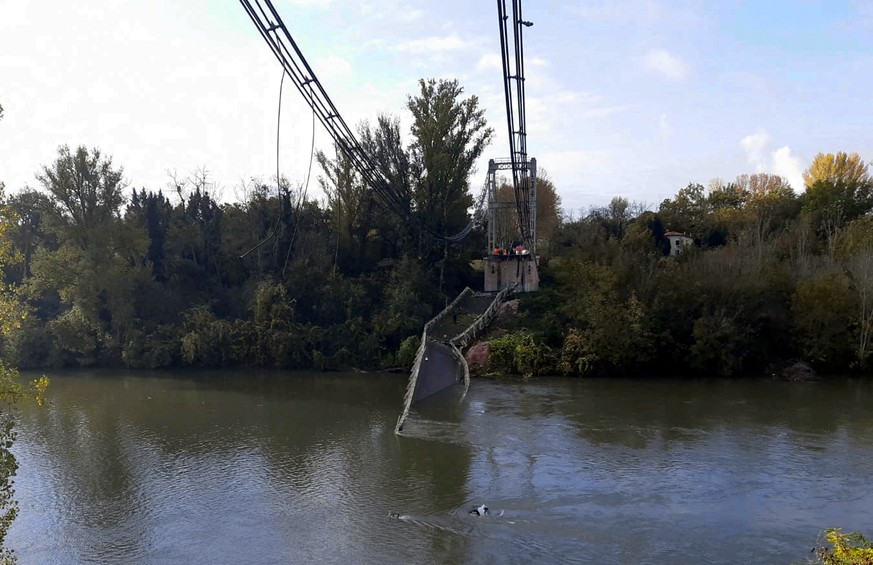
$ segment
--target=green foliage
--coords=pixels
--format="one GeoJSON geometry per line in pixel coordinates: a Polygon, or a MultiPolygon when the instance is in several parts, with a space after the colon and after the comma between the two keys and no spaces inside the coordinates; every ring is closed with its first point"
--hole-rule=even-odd
{"type": "Polygon", "coordinates": [[[564,299],[562,309],[570,330],[566,333],[558,367],[562,373],[583,376],[623,372],[647,361],[652,350],[654,337],[645,324],[645,306],[633,292],[627,293],[620,283],[618,272],[611,267],[591,262],[571,259],[563,266],[558,276],[559,286],[564,299]]]}
{"type": "Polygon", "coordinates": [[[419,80],[420,93],[416,96],[408,98],[407,105],[413,117],[411,131],[414,141],[410,151],[412,168],[417,172],[414,193],[417,210],[423,222],[437,233],[455,233],[467,223],[467,210],[473,203],[468,188],[469,173],[493,137],[493,130],[488,127],[476,96],[462,98],[464,90],[456,80],[432,80],[419,80]]]}
{"type": "Polygon", "coordinates": [[[825,565],[873,565],[873,543],[859,532],[843,533],[841,529],[825,529],[825,540],[833,547],[825,546],[815,547],[816,562],[825,565]]]}
{"type": "Polygon", "coordinates": [[[397,354],[397,361],[400,366],[409,369],[411,369],[414,363],[416,354],[421,342],[420,336],[416,335],[411,335],[402,341],[397,354]]]}
{"type": "Polygon", "coordinates": [[[434,294],[433,287],[424,271],[419,264],[405,256],[393,270],[388,284],[385,290],[385,307],[376,317],[374,325],[379,332],[395,343],[399,343],[402,337],[418,332],[431,317],[433,309],[428,303],[422,301],[420,297],[434,294]]]}
{"type": "Polygon", "coordinates": [[[18,467],[16,460],[10,449],[15,438],[15,433],[13,427],[13,420],[7,414],[0,414],[0,563],[5,564],[15,563],[16,561],[13,551],[4,545],[5,538],[10,527],[18,513],[18,506],[13,497],[14,493],[12,481],[18,467]]]}
{"type": "Polygon", "coordinates": [[[190,308],[184,315],[184,333],[181,338],[180,345],[182,357],[185,362],[192,365],[208,367],[219,367],[228,365],[231,358],[232,335],[233,327],[229,322],[216,318],[212,312],[205,306],[190,308]]]}
{"type": "MultiPolygon", "coordinates": [[[[14,498],[13,478],[18,470],[17,462],[11,450],[15,438],[14,421],[8,412],[0,412],[0,564],[12,564],[17,562],[14,552],[5,546],[5,540],[7,533],[18,513],[18,506],[14,498]]],[[[43,396],[49,385],[49,381],[45,376],[35,380],[27,387],[23,386],[14,380],[18,372],[0,362],[0,404],[6,404],[24,399],[32,399],[39,405],[43,405],[43,396]]]]}
{"type": "Polygon", "coordinates": [[[791,300],[791,308],[793,316],[792,328],[795,341],[803,358],[819,366],[834,368],[846,366],[851,358],[851,330],[847,323],[854,310],[848,279],[842,272],[832,272],[798,283],[791,300]]]}
{"type": "MultiPolygon", "coordinates": [[[[5,546],[5,539],[9,529],[18,512],[18,507],[15,500],[12,479],[18,468],[16,460],[11,450],[15,437],[14,422],[8,412],[0,411],[0,563],[7,564],[15,563],[16,559],[13,551],[5,546]]],[[[33,398],[39,405],[43,405],[43,395],[49,384],[48,378],[44,377],[34,380],[29,387],[25,387],[15,381],[17,371],[0,361],[0,403],[5,404],[18,401],[24,398],[33,398]]],[[[0,283],[0,335],[7,339],[19,329],[22,321],[26,316],[19,304],[19,299],[12,287],[5,283],[0,283]]],[[[11,240],[11,228],[18,217],[6,204],[0,182],[0,267],[6,267],[14,264],[18,257],[14,252],[11,240]]]]}
{"type": "Polygon", "coordinates": [[[102,336],[98,323],[86,315],[82,307],[76,305],[48,323],[47,327],[53,336],[56,344],[60,351],[74,359],[77,364],[83,366],[89,366],[97,363],[102,336]]]}
{"type": "Polygon", "coordinates": [[[707,200],[704,187],[698,183],[689,183],[685,188],[681,189],[673,199],[666,200],[661,203],[659,212],[663,219],[665,225],[668,229],[691,233],[696,240],[702,240],[706,232],[706,221],[709,210],[709,204],[707,200]]]}
{"type": "Polygon", "coordinates": [[[523,329],[494,338],[489,341],[491,351],[489,361],[492,372],[518,374],[528,377],[547,374],[553,370],[553,355],[551,349],[546,345],[537,341],[531,333],[523,329]]]}
{"type": "Polygon", "coordinates": [[[306,198],[303,187],[294,187],[285,179],[253,179],[239,187],[242,202],[223,205],[205,169],[172,180],[169,194],[134,188],[127,202],[123,169],[95,148],[60,146],[54,161],[37,172],[42,192],[26,191],[13,200],[15,217],[0,226],[9,231],[10,253],[22,255],[22,265],[1,264],[8,282],[15,282],[27,308],[0,314],[18,318],[18,331],[2,339],[3,354],[27,367],[117,365],[140,367],[248,365],[326,369],[356,366],[378,367],[392,360],[403,339],[416,333],[445,300],[470,283],[469,247],[434,245],[427,231],[449,232],[467,224],[472,197],[468,180],[474,164],[494,135],[475,96],[468,96],[457,81],[422,81],[407,105],[412,117],[410,142],[405,145],[398,118],[381,116],[374,126],[361,125],[361,142],[398,195],[397,207],[419,217],[411,223],[384,208],[341,152],[317,156],[325,174],[319,181],[328,197],[326,208],[306,198]]]}
{"type": "Polygon", "coordinates": [[[732,376],[742,372],[745,353],[750,347],[753,337],[748,327],[739,322],[737,313],[731,314],[720,308],[717,312],[705,315],[695,320],[692,332],[693,342],[689,350],[689,364],[691,368],[707,373],[722,376],[732,376]]]}
{"type": "Polygon", "coordinates": [[[129,333],[121,353],[122,362],[129,368],[154,369],[170,367],[178,363],[180,355],[180,343],[179,328],[173,325],[163,324],[148,332],[137,330],[129,333]]]}

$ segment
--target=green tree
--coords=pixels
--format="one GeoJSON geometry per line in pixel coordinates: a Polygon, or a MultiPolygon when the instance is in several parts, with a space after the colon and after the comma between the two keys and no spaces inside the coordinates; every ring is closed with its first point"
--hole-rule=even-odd
{"type": "Polygon", "coordinates": [[[82,249],[88,248],[90,242],[100,239],[118,216],[124,201],[123,191],[125,187],[123,179],[123,169],[113,167],[111,158],[104,157],[98,149],[89,150],[83,146],[78,147],[74,153],[66,145],[59,147],[57,158],[50,167],[44,167],[36,177],[52,197],[57,206],[55,213],[58,227],[65,239],[75,242],[82,249]]]}
{"type": "Polygon", "coordinates": [[[16,228],[12,234],[12,238],[15,250],[20,256],[21,261],[13,265],[17,272],[13,278],[17,282],[25,281],[31,274],[30,268],[34,254],[40,249],[58,249],[57,238],[47,230],[46,212],[52,208],[51,200],[46,194],[32,189],[26,189],[10,197],[9,206],[15,213],[17,217],[16,228]]]}
{"type": "Polygon", "coordinates": [[[689,232],[698,240],[702,239],[705,233],[705,224],[709,209],[709,204],[707,200],[704,186],[698,183],[689,183],[685,188],[681,189],[673,199],[663,200],[658,211],[667,229],[689,232]]]}
{"type": "Polygon", "coordinates": [[[852,338],[849,324],[854,308],[849,279],[841,272],[824,273],[799,283],[791,299],[792,323],[793,334],[796,345],[804,359],[824,368],[835,369],[847,367],[852,355],[852,338]]]}
{"type": "Polygon", "coordinates": [[[386,337],[390,349],[395,350],[407,336],[419,333],[424,325],[433,313],[431,305],[422,300],[421,296],[433,296],[434,290],[422,267],[417,261],[404,257],[395,265],[385,289],[385,303],[382,310],[376,317],[374,325],[382,335],[386,337]]]}
{"type": "Polygon", "coordinates": [[[572,258],[557,276],[562,299],[561,309],[566,318],[567,329],[558,367],[562,373],[583,376],[623,373],[633,369],[648,360],[653,348],[653,337],[645,326],[645,307],[634,294],[625,292],[615,270],[607,266],[584,261],[572,258]]]}
{"type": "MultiPolygon", "coordinates": [[[[0,563],[6,564],[15,563],[14,553],[4,545],[6,534],[18,512],[18,507],[13,497],[14,493],[12,480],[17,470],[17,463],[10,449],[15,438],[14,423],[8,412],[0,411],[0,563]]],[[[41,403],[43,393],[48,385],[48,380],[44,377],[34,382],[30,390],[13,381],[17,371],[0,361],[0,403],[5,404],[16,401],[25,396],[32,395],[41,403]]],[[[24,315],[24,311],[12,287],[4,282],[0,282],[0,337],[7,338],[18,328],[24,315]]],[[[11,234],[17,221],[17,214],[8,206],[0,182],[0,271],[16,260],[11,234]]]]}
{"type": "MultiPolygon", "coordinates": [[[[359,129],[363,149],[374,161],[387,180],[398,200],[397,205],[404,213],[414,211],[413,183],[420,169],[415,167],[410,148],[403,145],[399,119],[385,115],[380,115],[374,127],[365,122],[359,129]]],[[[419,233],[394,211],[390,211],[383,206],[373,206],[371,202],[375,203],[372,187],[367,187],[371,195],[367,212],[371,238],[378,245],[373,251],[396,259],[404,254],[417,253],[417,248],[412,245],[419,233]]]]}
{"type": "MultiPolygon", "coordinates": [[[[12,551],[5,547],[4,543],[7,532],[19,509],[13,498],[12,477],[16,474],[17,466],[15,458],[10,449],[15,438],[12,418],[6,413],[0,411],[0,563],[14,563],[15,559],[12,551]]],[[[5,266],[10,262],[12,253],[12,243],[9,235],[16,218],[5,205],[0,208],[0,267],[5,266]]],[[[17,316],[17,304],[7,285],[3,284],[0,288],[0,332],[5,334],[18,323],[17,316]]],[[[0,362],[0,402],[7,403],[20,395],[20,389],[13,379],[15,372],[0,362]]],[[[0,183],[0,198],[4,197],[0,183]]]]}
{"type": "Polygon", "coordinates": [[[716,374],[727,377],[741,373],[753,337],[751,329],[740,320],[739,312],[730,312],[723,308],[714,308],[715,311],[706,314],[695,320],[692,332],[693,342],[689,349],[689,366],[693,369],[709,374],[716,374]]]}
{"type": "MultiPolygon", "coordinates": [[[[469,177],[477,160],[493,138],[493,129],[488,127],[477,96],[464,97],[464,90],[456,80],[421,79],[419,83],[420,93],[407,99],[407,107],[412,114],[410,160],[413,179],[413,194],[415,211],[422,226],[437,234],[455,234],[469,222],[468,209],[473,205],[473,197],[469,190],[469,177]]],[[[433,265],[439,256],[434,247],[419,249],[419,255],[428,258],[433,265]]],[[[430,240],[421,234],[421,242],[430,240]]]]}
{"type": "Polygon", "coordinates": [[[37,297],[56,292],[61,300],[61,311],[47,324],[60,350],[66,352],[67,361],[86,364],[120,359],[121,348],[130,332],[136,329],[146,308],[144,289],[152,282],[152,272],[147,260],[149,241],[144,229],[122,222],[120,217],[123,195],[122,168],[114,168],[111,159],[103,157],[99,151],[79,147],[74,154],[64,145],[59,149],[57,159],[38,176],[49,196],[50,205],[45,212],[47,223],[59,242],[56,249],[42,249],[34,254],[31,266],[33,277],[27,281],[32,296],[37,297]]]}
{"type": "MultiPolygon", "coordinates": [[[[346,154],[337,147],[334,151],[334,158],[329,158],[321,151],[316,152],[316,159],[325,175],[318,178],[319,185],[327,198],[327,204],[333,241],[333,270],[351,274],[357,274],[367,271],[380,257],[382,246],[375,241],[378,237],[385,241],[385,230],[377,229],[381,223],[384,228],[385,213],[380,209],[372,188],[365,185],[346,154]],[[371,243],[377,247],[370,251],[371,243]]],[[[362,124],[361,129],[367,132],[364,141],[375,137],[366,126],[362,124]]]]}
{"type": "Polygon", "coordinates": [[[866,369],[868,360],[871,354],[871,340],[873,340],[873,218],[867,216],[853,221],[847,226],[842,239],[841,251],[846,272],[851,279],[851,289],[855,299],[855,309],[857,313],[854,317],[856,352],[856,362],[861,370],[866,369]]]}

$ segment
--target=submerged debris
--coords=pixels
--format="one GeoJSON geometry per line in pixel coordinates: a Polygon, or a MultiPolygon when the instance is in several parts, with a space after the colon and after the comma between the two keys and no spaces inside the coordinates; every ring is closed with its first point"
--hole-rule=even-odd
{"type": "Polygon", "coordinates": [[[819,378],[814,369],[808,364],[802,361],[796,361],[780,367],[776,367],[772,373],[774,379],[790,382],[806,382],[818,380],[819,378]]]}

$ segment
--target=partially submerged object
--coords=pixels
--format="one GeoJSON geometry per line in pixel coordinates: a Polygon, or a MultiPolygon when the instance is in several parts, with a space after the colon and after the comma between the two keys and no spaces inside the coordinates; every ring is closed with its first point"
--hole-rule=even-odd
{"type": "Polygon", "coordinates": [[[454,301],[425,325],[404,398],[404,407],[395,428],[395,433],[400,433],[413,403],[420,401],[458,382],[463,379],[466,393],[470,381],[469,368],[461,351],[470,346],[478,336],[482,334],[497,314],[500,307],[510,294],[516,291],[516,285],[511,285],[496,294],[488,293],[475,293],[467,287],[454,301]],[[461,304],[466,299],[476,304],[475,312],[464,311],[464,317],[475,316],[474,321],[463,329],[455,327],[454,320],[461,304]],[[461,332],[448,339],[449,332],[461,332]],[[443,336],[443,340],[435,339],[436,336],[443,336]]]}
{"type": "Polygon", "coordinates": [[[489,512],[488,507],[484,504],[474,508],[469,512],[470,515],[481,516],[487,515],[489,512]]]}

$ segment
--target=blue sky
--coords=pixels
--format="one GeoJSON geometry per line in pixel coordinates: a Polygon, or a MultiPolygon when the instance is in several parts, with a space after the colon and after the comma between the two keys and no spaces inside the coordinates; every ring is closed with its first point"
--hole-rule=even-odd
{"type": "MultiPolygon", "coordinates": [[[[655,206],[687,184],[757,172],[780,173],[801,192],[800,175],[818,152],[854,151],[870,162],[873,153],[873,0],[715,1],[668,0],[557,1],[525,1],[525,18],[535,22],[525,33],[529,151],[554,181],[566,209],[575,213],[621,196],[655,206]]],[[[33,174],[53,160],[58,144],[97,146],[123,167],[131,187],[165,188],[172,170],[181,176],[205,166],[227,200],[239,199],[242,180],[274,175],[276,112],[281,69],[238,2],[232,0],[32,2],[0,0],[0,101],[7,115],[0,125],[0,178],[11,191],[38,184],[33,174]]],[[[507,156],[496,2],[392,0],[354,2],[335,0],[273,0],[276,7],[346,121],[352,125],[383,113],[396,114],[408,128],[405,96],[416,91],[418,78],[458,78],[468,94],[477,94],[497,135],[470,184],[477,190],[483,182],[487,158],[507,156]]],[[[305,181],[313,122],[304,101],[292,87],[284,89],[281,169],[293,182],[305,181]]],[[[317,125],[316,146],[329,149],[329,137],[317,125]]]]}

